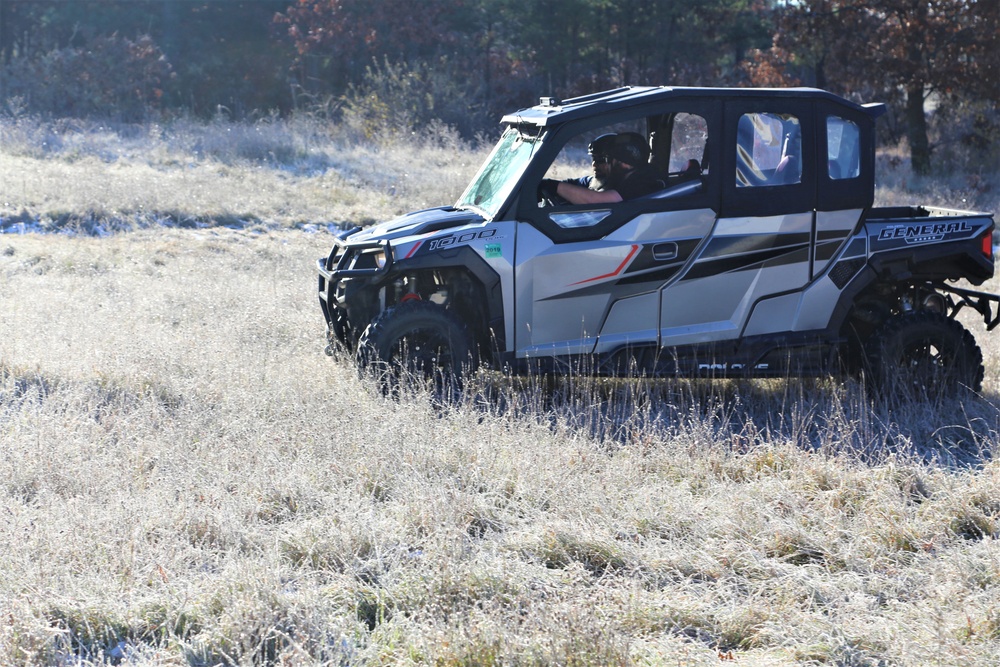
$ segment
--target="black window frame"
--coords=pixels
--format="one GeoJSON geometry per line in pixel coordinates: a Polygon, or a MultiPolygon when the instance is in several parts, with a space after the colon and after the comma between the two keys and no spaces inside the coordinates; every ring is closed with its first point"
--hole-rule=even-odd
{"type": "Polygon", "coordinates": [[[603,115],[567,123],[555,130],[543,151],[523,175],[520,197],[515,209],[517,221],[532,225],[555,243],[581,242],[598,240],[612,233],[640,215],[670,211],[711,209],[718,214],[719,209],[722,141],[712,139],[722,136],[722,101],[696,97],[674,99],[652,105],[643,105],[612,115],[603,115]],[[672,198],[639,198],[611,204],[583,205],[569,205],[539,208],[534,198],[538,184],[566,143],[584,133],[594,133],[599,129],[618,123],[645,119],[647,137],[653,128],[650,123],[658,123],[666,116],[681,112],[694,114],[704,118],[708,127],[708,141],[706,147],[710,169],[699,191],[672,198]],[[550,212],[578,213],[609,210],[610,214],[595,226],[568,228],[561,227],[549,218],[550,212]]]}
{"type": "Polygon", "coordinates": [[[725,218],[747,216],[764,217],[813,211],[816,203],[816,125],[813,101],[789,97],[767,98],[740,97],[725,102],[723,144],[721,170],[723,189],[720,217],[725,218]],[[742,187],[737,184],[737,161],[738,127],[740,118],[751,113],[764,113],[793,116],[798,120],[801,134],[802,155],[798,156],[801,167],[800,181],[796,183],[742,187]]]}
{"type": "Polygon", "coordinates": [[[826,101],[818,101],[816,113],[819,125],[818,143],[823,166],[818,181],[817,211],[829,211],[870,208],[874,199],[875,138],[875,120],[870,114],[826,101]],[[859,130],[859,164],[860,172],[857,177],[845,179],[831,179],[827,165],[827,119],[830,115],[855,123],[859,130]]]}

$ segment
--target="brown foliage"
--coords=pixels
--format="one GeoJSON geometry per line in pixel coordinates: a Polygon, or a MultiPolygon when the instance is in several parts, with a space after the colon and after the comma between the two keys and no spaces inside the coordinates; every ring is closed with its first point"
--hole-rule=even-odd
{"type": "Polygon", "coordinates": [[[447,27],[449,16],[455,9],[454,4],[437,0],[421,2],[418,7],[408,0],[296,0],[276,21],[287,26],[287,31],[301,56],[316,55],[329,58],[336,64],[336,76],[344,82],[358,78],[373,60],[407,60],[435,52],[440,45],[454,41],[454,35],[447,27]]]}
{"type": "Polygon", "coordinates": [[[761,55],[761,64],[749,69],[756,83],[766,83],[779,78],[774,73],[803,73],[810,83],[836,92],[892,101],[903,90],[909,141],[915,170],[925,172],[929,169],[931,147],[928,141],[924,103],[931,95],[949,95],[969,99],[980,97],[995,98],[1000,87],[1000,69],[997,65],[1000,49],[1000,25],[996,0],[808,0],[794,5],[781,17],[773,51],[761,55]]]}

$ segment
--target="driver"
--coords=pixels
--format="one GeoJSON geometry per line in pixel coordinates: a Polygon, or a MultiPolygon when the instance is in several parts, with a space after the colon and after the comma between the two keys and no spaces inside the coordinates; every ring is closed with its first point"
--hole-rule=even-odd
{"type": "Polygon", "coordinates": [[[587,148],[592,160],[593,175],[565,181],[543,179],[539,186],[539,200],[562,201],[572,204],[592,204],[613,203],[642,196],[667,187],[656,168],[648,163],[649,149],[642,135],[634,132],[612,133],[602,135],[593,140],[587,148]]]}

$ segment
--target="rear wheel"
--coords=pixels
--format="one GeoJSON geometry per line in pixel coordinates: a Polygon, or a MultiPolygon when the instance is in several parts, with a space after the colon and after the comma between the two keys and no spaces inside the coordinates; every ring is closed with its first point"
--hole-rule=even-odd
{"type": "Polygon", "coordinates": [[[442,306],[427,301],[409,301],[387,309],[366,328],[358,341],[357,360],[361,372],[374,375],[384,391],[396,391],[403,381],[414,381],[427,386],[438,396],[450,395],[460,389],[462,375],[474,370],[477,362],[472,337],[463,322],[442,306]]]}
{"type": "Polygon", "coordinates": [[[890,318],[869,340],[866,346],[867,360],[876,388],[884,392],[900,391],[929,397],[945,393],[953,393],[963,388],[978,392],[981,388],[984,373],[982,353],[973,336],[958,322],[938,313],[924,311],[890,318]]]}

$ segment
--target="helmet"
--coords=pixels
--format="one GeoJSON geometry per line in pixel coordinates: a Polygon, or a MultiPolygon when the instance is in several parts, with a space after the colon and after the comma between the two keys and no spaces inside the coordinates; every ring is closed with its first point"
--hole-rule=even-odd
{"type": "Polygon", "coordinates": [[[609,133],[598,136],[588,145],[588,153],[592,158],[613,157],[615,143],[615,139],[618,135],[614,133],[609,133]]]}
{"type": "Polygon", "coordinates": [[[641,134],[634,132],[625,132],[617,135],[615,140],[616,144],[616,153],[613,157],[626,164],[637,166],[649,162],[650,150],[645,138],[641,134]]]}
{"type": "Polygon", "coordinates": [[[636,166],[648,162],[650,151],[643,136],[635,132],[627,132],[618,134],[612,133],[603,134],[593,140],[588,147],[588,153],[593,157],[605,157],[615,159],[629,165],[636,166]]]}

